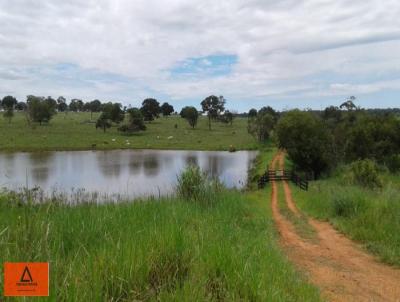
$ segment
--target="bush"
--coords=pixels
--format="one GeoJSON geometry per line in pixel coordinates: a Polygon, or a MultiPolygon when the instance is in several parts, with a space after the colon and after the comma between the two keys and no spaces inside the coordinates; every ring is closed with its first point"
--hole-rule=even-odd
{"type": "Polygon", "coordinates": [[[351,217],[356,215],[365,210],[366,206],[366,202],[364,198],[361,194],[351,194],[348,192],[343,192],[345,193],[337,194],[333,195],[332,202],[332,208],[335,216],[346,217],[351,217]]]}
{"type": "Polygon", "coordinates": [[[178,181],[176,189],[177,194],[183,199],[187,201],[193,201],[210,202],[214,201],[216,196],[222,191],[223,185],[217,180],[210,180],[206,174],[200,170],[198,166],[191,165],[184,170],[178,177],[178,181]]]}
{"type": "Polygon", "coordinates": [[[353,184],[359,185],[363,187],[378,188],[382,187],[382,182],[377,165],[374,161],[367,159],[363,159],[365,160],[360,160],[356,161],[351,164],[346,176],[345,177],[346,180],[353,184]]]}
{"type": "Polygon", "coordinates": [[[385,164],[388,169],[391,173],[395,173],[400,171],[400,154],[396,154],[390,156],[385,159],[385,164]]]}

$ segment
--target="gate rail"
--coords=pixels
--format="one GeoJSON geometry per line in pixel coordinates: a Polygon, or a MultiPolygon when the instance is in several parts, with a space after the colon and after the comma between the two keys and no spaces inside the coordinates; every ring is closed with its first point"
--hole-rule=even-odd
{"type": "Polygon", "coordinates": [[[258,181],[258,187],[260,188],[264,188],[267,183],[271,181],[291,181],[302,190],[308,191],[308,181],[302,178],[292,170],[277,170],[267,169],[267,171],[262,175],[260,177],[258,181]]]}

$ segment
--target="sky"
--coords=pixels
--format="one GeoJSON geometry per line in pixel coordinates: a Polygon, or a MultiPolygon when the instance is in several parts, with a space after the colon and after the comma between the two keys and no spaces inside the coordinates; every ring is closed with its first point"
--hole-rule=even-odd
{"type": "Polygon", "coordinates": [[[329,105],[339,105],[350,96],[357,96],[356,105],[367,108],[400,107],[400,0],[230,0],[225,1],[193,0],[189,1],[173,0],[71,0],[55,1],[33,0],[0,0],[0,96],[13,95],[23,102],[28,94],[89,100],[118,101],[126,105],[139,106],[144,98],[153,97],[162,102],[169,102],[177,109],[187,105],[194,105],[200,109],[200,102],[209,95],[224,95],[227,109],[240,112],[269,105],[279,110],[298,108],[322,109],[329,105]]]}

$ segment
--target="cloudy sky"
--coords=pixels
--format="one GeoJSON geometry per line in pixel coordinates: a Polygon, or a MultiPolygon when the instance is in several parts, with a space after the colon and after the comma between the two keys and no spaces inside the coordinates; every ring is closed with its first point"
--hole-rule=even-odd
{"type": "Polygon", "coordinates": [[[280,109],[299,108],[323,108],[329,104],[338,104],[351,95],[357,96],[357,104],[366,107],[400,107],[400,0],[230,0],[224,1],[194,0],[190,1],[168,0],[75,0],[53,1],[31,0],[0,0],[0,97],[10,94],[23,101],[28,94],[58,97],[109,100],[137,106],[145,97],[155,97],[161,102],[168,101],[178,108],[190,104],[198,105],[209,94],[222,95],[227,99],[227,109],[242,111],[267,105],[280,109]]]}

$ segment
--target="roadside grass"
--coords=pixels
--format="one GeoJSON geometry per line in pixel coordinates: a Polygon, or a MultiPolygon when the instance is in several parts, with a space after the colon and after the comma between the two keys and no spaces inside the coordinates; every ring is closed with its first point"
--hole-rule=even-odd
{"type": "MultiPolygon", "coordinates": [[[[135,300],[156,301],[320,301],[319,292],[298,274],[279,249],[269,204],[268,190],[261,190],[244,194],[237,191],[223,191],[218,197],[218,202],[205,204],[172,198],[157,200],[145,200],[128,203],[108,204],[83,204],[72,206],[58,203],[26,204],[11,203],[7,195],[0,196],[0,261],[50,261],[50,301],[131,301],[135,300]]],[[[3,298],[7,301],[23,301],[17,298],[3,298]]],[[[37,298],[36,301],[48,301],[48,298],[37,298]]],[[[4,284],[0,284],[1,297],[4,284]]]]}
{"type": "Polygon", "coordinates": [[[299,215],[297,215],[290,210],[286,202],[284,187],[282,182],[277,182],[278,194],[278,203],[279,209],[282,215],[290,222],[291,222],[294,227],[295,231],[298,235],[304,239],[309,240],[313,242],[317,242],[318,240],[315,229],[309,224],[306,216],[302,213],[299,215]]]}
{"type": "Polygon", "coordinates": [[[260,146],[258,155],[256,158],[252,168],[249,172],[249,176],[248,187],[249,189],[256,190],[258,185],[258,179],[267,171],[268,165],[272,160],[277,150],[277,148],[273,145],[271,141],[268,141],[268,142],[260,146]]]}
{"type": "Polygon", "coordinates": [[[88,112],[74,113],[59,113],[55,115],[48,125],[40,125],[28,126],[24,113],[17,112],[10,123],[0,116],[0,151],[34,151],[65,150],[114,149],[171,149],[194,150],[229,150],[231,145],[237,150],[253,150],[258,149],[259,145],[255,139],[247,132],[247,118],[235,118],[232,126],[218,122],[212,123],[212,131],[208,130],[208,122],[206,117],[200,117],[196,128],[192,129],[185,120],[178,116],[163,117],[146,124],[147,130],[143,132],[129,136],[124,135],[117,131],[116,125],[105,132],[95,129],[95,121],[99,114],[93,114],[93,120],[88,112]]]}
{"type": "Polygon", "coordinates": [[[398,176],[387,174],[382,176],[385,180],[383,189],[373,190],[352,185],[347,184],[341,179],[340,175],[327,179],[311,182],[310,183],[308,192],[302,191],[294,186],[292,186],[292,193],[300,208],[316,218],[329,221],[340,231],[347,235],[351,238],[362,243],[369,251],[376,255],[384,262],[398,266],[400,265],[400,179],[398,176]]]}

